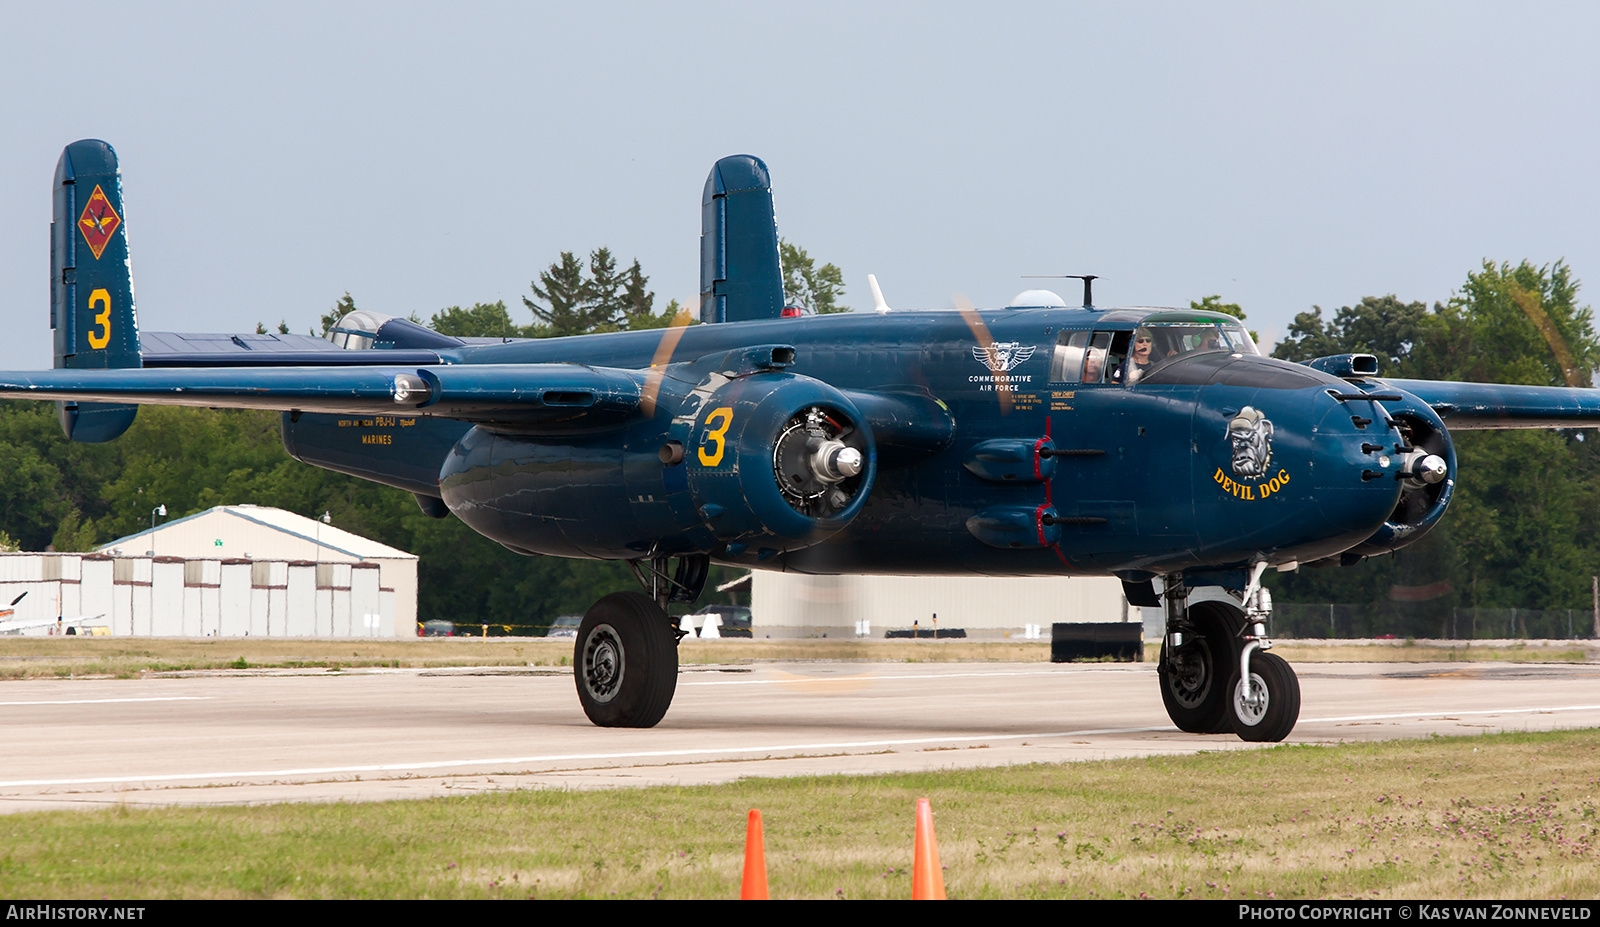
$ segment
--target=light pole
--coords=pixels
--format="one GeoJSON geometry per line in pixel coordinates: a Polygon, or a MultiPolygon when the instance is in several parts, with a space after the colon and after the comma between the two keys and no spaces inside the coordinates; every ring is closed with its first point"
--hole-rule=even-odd
{"type": "Polygon", "coordinates": [[[153,558],[155,554],[155,537],[153,533],[155,528],[155,521],[157,516],[166,517],[168,513],[165,505],[161,504],[151,510],[151,532],[152,532],[150,553],[153,558]]]}

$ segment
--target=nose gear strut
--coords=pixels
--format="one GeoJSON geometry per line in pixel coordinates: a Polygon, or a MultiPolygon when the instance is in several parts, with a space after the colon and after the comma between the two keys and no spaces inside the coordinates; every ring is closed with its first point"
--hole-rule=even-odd
{"type": "Polygon", "coordinates": [[[1270,593],[1260,583],[1268,563],[1263,557],[1250,565],[1249,580],[1244,591],[1195,596],[1180,574],[1163,578],[1167,620],[1158,669],[1164,703],[1175,725],[1189,733],[1234,733],[1246,741],[1281,741],[1291,732],[1298,717],[1300,699],[1298,681],[1287,663],[1267,650],[1272,646],[1267,634],[1271,605],[1270,593]]]}

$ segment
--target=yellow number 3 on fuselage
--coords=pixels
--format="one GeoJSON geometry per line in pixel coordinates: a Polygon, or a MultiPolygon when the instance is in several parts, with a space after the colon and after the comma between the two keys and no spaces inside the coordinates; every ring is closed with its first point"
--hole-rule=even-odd
{"type": "Polygon", "coordinates": [[[698,451],[698,457],[701,465],[715,467],[721,463],[725,450],[725,436],[733,417],[731,407],[719,407],[709,414],[704,423],[709,429],[698,451]],[[720,419],[720,427],[711,428],[712,423],[720,419]],[[714,443],[716,450],[708,452],[708,446],[714,443]]]}
{"type": "Polygon", "coordinates": [[[99,335],[93,327],[86,334],[89,346],[94,349],[104,349],[109,345],[111,330],[111,299],[107,289],[94,289],[88,300],[88,306],[92,311],[99,304],[103,309],[92,319],[99,328],[99,335]]]}

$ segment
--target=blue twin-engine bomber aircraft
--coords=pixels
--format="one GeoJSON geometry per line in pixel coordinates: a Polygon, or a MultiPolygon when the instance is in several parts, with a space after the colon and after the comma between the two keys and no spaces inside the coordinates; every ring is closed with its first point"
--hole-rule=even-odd
{"type": "Polygon", "coordinates": [[[576,689],[586,715],[599,726],[654,726],[676,691],[677,637],[666,607],[698,598],[710,564],[822,574],[1118,575],[1132,603],[1166,608],[1159,676],[1164,705],[1178,728],[1275,742],[1290,734],[1301,695],[1292,669],[1268,650],[1262,571],[1312,563],[1348,564],[1411,544],[1442,518],[1457,475],[1450,429],[1575,427],[1600,424],[1600,391],[1379,379],[1375,357],[1343,354],[1300,365],[1264,357],[1235,318],[1200,311],[1094,307],[1086,280],[1082,309],[1035,290],[1001,310],[890,311],[875,290],[876,311],[793,317],[786,315],[768,170],[756,157],[730,156],[713,166],[702,201],[700,325],[539,340],[456,339],[400,319],[352,312],[327,340],[307,336],[144,333],[137,328],[116,154],[102,141],[78,141],[64,151],[55,174],[51,306],[56,370],[0,374],[0,395],[58,401],[63,429],[74,441],[101,442],[123,433],[140,403],[281,410],[284,445],[299,460],[410,491],[429,516],[454,517],[518,553],[627,561],[647,591],[608,594],[584,616],[575,648],[576,689]]]}

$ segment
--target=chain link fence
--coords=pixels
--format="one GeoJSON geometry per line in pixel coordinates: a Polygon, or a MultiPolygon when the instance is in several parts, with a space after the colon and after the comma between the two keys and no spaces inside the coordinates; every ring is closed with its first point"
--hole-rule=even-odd
{"type": "Polygon", "coordinates": [[[1387,602],[1376,605],[1274,603],[1272,635],[1285,638],[1318,639],[1351,639],[1383,637],[1445,639],[1593,639],[1596,621],[1594,612],[1588,609],[1466,608],[1422,603],[1387,602]]]}

